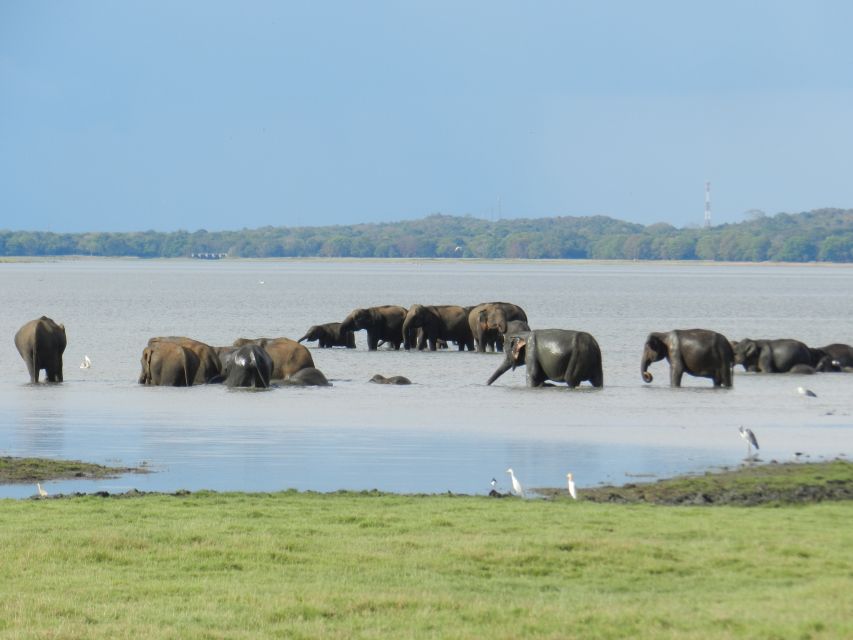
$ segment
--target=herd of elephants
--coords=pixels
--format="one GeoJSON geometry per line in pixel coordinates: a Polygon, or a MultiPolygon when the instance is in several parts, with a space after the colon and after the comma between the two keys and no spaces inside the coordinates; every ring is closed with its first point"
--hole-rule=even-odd
{"type": "MultiPolygon", "coordinates": [[[[436,350],[454,344],[460,350],[505,351],[505,358],[487,381],[489,385],[509,369],[525,365],[527,385],[535,388],[551,382],[564,382],[573,388],[586,381],[595,387],[603,386],[602,358],[598,342],[588,332],[560,329],[530,329],[525,311],[515,303],[491,302],[468,307],[452,305],[413,305],[409,308],[390,305],[356,309],[342,321],[312,326],[302,338],[240,338],[227,347],[215,347],[188,337],[151,337],[142,352],[140,384],[167,386],[191,386],[195,384],[223,383],[231,387],[267,388],[276,379],[287,385],[329,385],[325,375],[315,367],[312,355],[302,342],[317,341],[320,348],[342,347],[355,348],[354,331],[366,330],[368,350],[376,350],[384,344],[394,349],[436,350]]],[[[734,365],[741,365],[748,371],[777,373],[853,372],[853,346],[837,343],[814,349],[795,339],[745,339],[733,342],[721,334],[705,328],[650,333],[644,345],[641,363],[641,377],[647,383],[654,380],[648,365],[666,358],[670,365],[670,386],[679,387],[684,374],[712,379],[715,387],[732,387],[734,365]]],[[[66,344],[65,328],[44,315],[23,325],[15,335],[15,344],[28,369],[31,382],[38,382],[41,369],[50,383],[63,381],[62,359],[66,344]]],[[[386,378],[376,374],[371,382],[405,384],[410,381],[400,375],[386,378]]]]}

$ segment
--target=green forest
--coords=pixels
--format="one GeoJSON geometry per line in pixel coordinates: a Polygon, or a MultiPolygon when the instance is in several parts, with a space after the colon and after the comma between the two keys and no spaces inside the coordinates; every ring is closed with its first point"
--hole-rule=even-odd
{"type": "Polygon", "coordinates": [[[626,222],[603,216],[505,219],[490,221],[472,217],[435,214],[413,221],[316,227],[268,227],[230,231],[159,232],[153,231],[118,233],[96,232],[67,234],[0,230],[0,256],[130,256],[143,258],[196,257],[200,254],[238,258],[292,257],[455,258],[675,260],[823,262],[853,262],[853,210],[823,209],[794,214],[758,215],[744,222],[701,228],[679,228],[663,223],[647,225],[626,222]]]}

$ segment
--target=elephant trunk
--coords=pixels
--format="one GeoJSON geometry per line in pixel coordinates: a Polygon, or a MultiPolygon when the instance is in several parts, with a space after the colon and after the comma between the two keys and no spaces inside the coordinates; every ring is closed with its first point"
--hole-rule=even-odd
{"type": "Polygon", "coordinates": [[[648,370],[649,365],[656,360],[654,356],[650,351],[648,347],[645,347],[641,365],[641,373],[643,381],[650,384],[653,380],[653,375],[648,370]]]}
{"type": "Polygon", "coordinates": [[[512,357],[512,352],[508,351],[506,356],[504,360],[501,365],[497,368],[487,381],[487,385],[491,385],[495,380],[511,368],[514,368],[514,361],[512,357]]]}
{"type": "Polygon", "coordinates": [[[403,343],[404,349],[408,350],[416,346],[415,341],[410,333],[413,328],[413,317],[409,313],[404,320],[402,327],[403,343]]]}
{"type": "Polygon", "coordinates": [[[301,337],[297,340],[298,343],[302,343],[304,341],[309,339],[309,333],[307,333],[301,337]]]}

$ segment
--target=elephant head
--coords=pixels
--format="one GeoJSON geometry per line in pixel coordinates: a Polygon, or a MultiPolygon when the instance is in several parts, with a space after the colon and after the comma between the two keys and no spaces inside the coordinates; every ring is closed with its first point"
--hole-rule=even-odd
{"type": "Polygon", "coordinates": [[[669,343],[666,334],[654,333],[650,333],[646,341],[644,347],[641,365],[641,372],[643,381],[650,384],[653,380],[653,376],[648,370],[649,365],[668,357],[669,353],[669,343]]]}
{"type": "Polygon", "coordinates": [[[481,334],[491,330],[496,330],[502,335],[507,332],[507,318],[504,309],[497,307],[491,307],[480,311],[478,318],[481,334]]]}
{"type": "Polygon", "coordinates": [[[402,327],[403,341],[405,350],[417,346],[417,329],[425,326],[429,321],[429,309],[423,305],[419,304],[413,304],[407,311],[402,327]]]}
{"type": "Polygon", "coordinates": [[[494,372],[487,381],[487,385],[491,385],[495,380],[508,370],[524,365],[526,361],[526,354],[528,343],[532,343],[534,338],[531,332],[512,336],[508,348],[505,349],[505,356],[503,362],[494,372]]]}
{"type": "Polygon", "coordinates": [[[734,365],[741,365],[748,371],[757,369],[761,349],[756,341],[751,339],[745,339],[738,341],[732,341],[731,344],[734,356],[734,365]]]}
{"type": "Polygon", "coordinates": [[[362,330],[373,326],[375,321],[371,309],[364,308],[360,308],[352,311],[341,324],[340,328],[341,332],[362,330]]]}

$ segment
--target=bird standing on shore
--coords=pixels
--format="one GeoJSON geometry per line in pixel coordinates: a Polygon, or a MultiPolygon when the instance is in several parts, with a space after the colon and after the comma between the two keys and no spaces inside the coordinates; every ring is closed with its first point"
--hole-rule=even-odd
{"type": "Polygon", "coordinates": [[[42,487],[39,482],[36,483],[37,487],[38,493],[40,497],[46,497],[49,495],[47,491],[43,488],[42,487]]]}
{"type": "Polygon", "coordinates": [[[740,426],[739,429],[740,436],[747,441],[748,450],[747,451],[747,459],[751,459],[751,448],[754,446],[757,451],[759,449],[759,445],[756,437],[751,429],[740,426]]]}
{"type": "Polygon", "coordinates": [[[568,491],[571,497],[576,500],[577,496],[575,484],[573,478],[573,473],[567,473],[567,479],[568,491]]]}
{"type": "Polygon", "coordinates": [[[508,468],[506,472],[510,474],[512,486],[512,493],[519,496],[524,497],[523,487],[515,475],[512,468],[508,468]]]}

